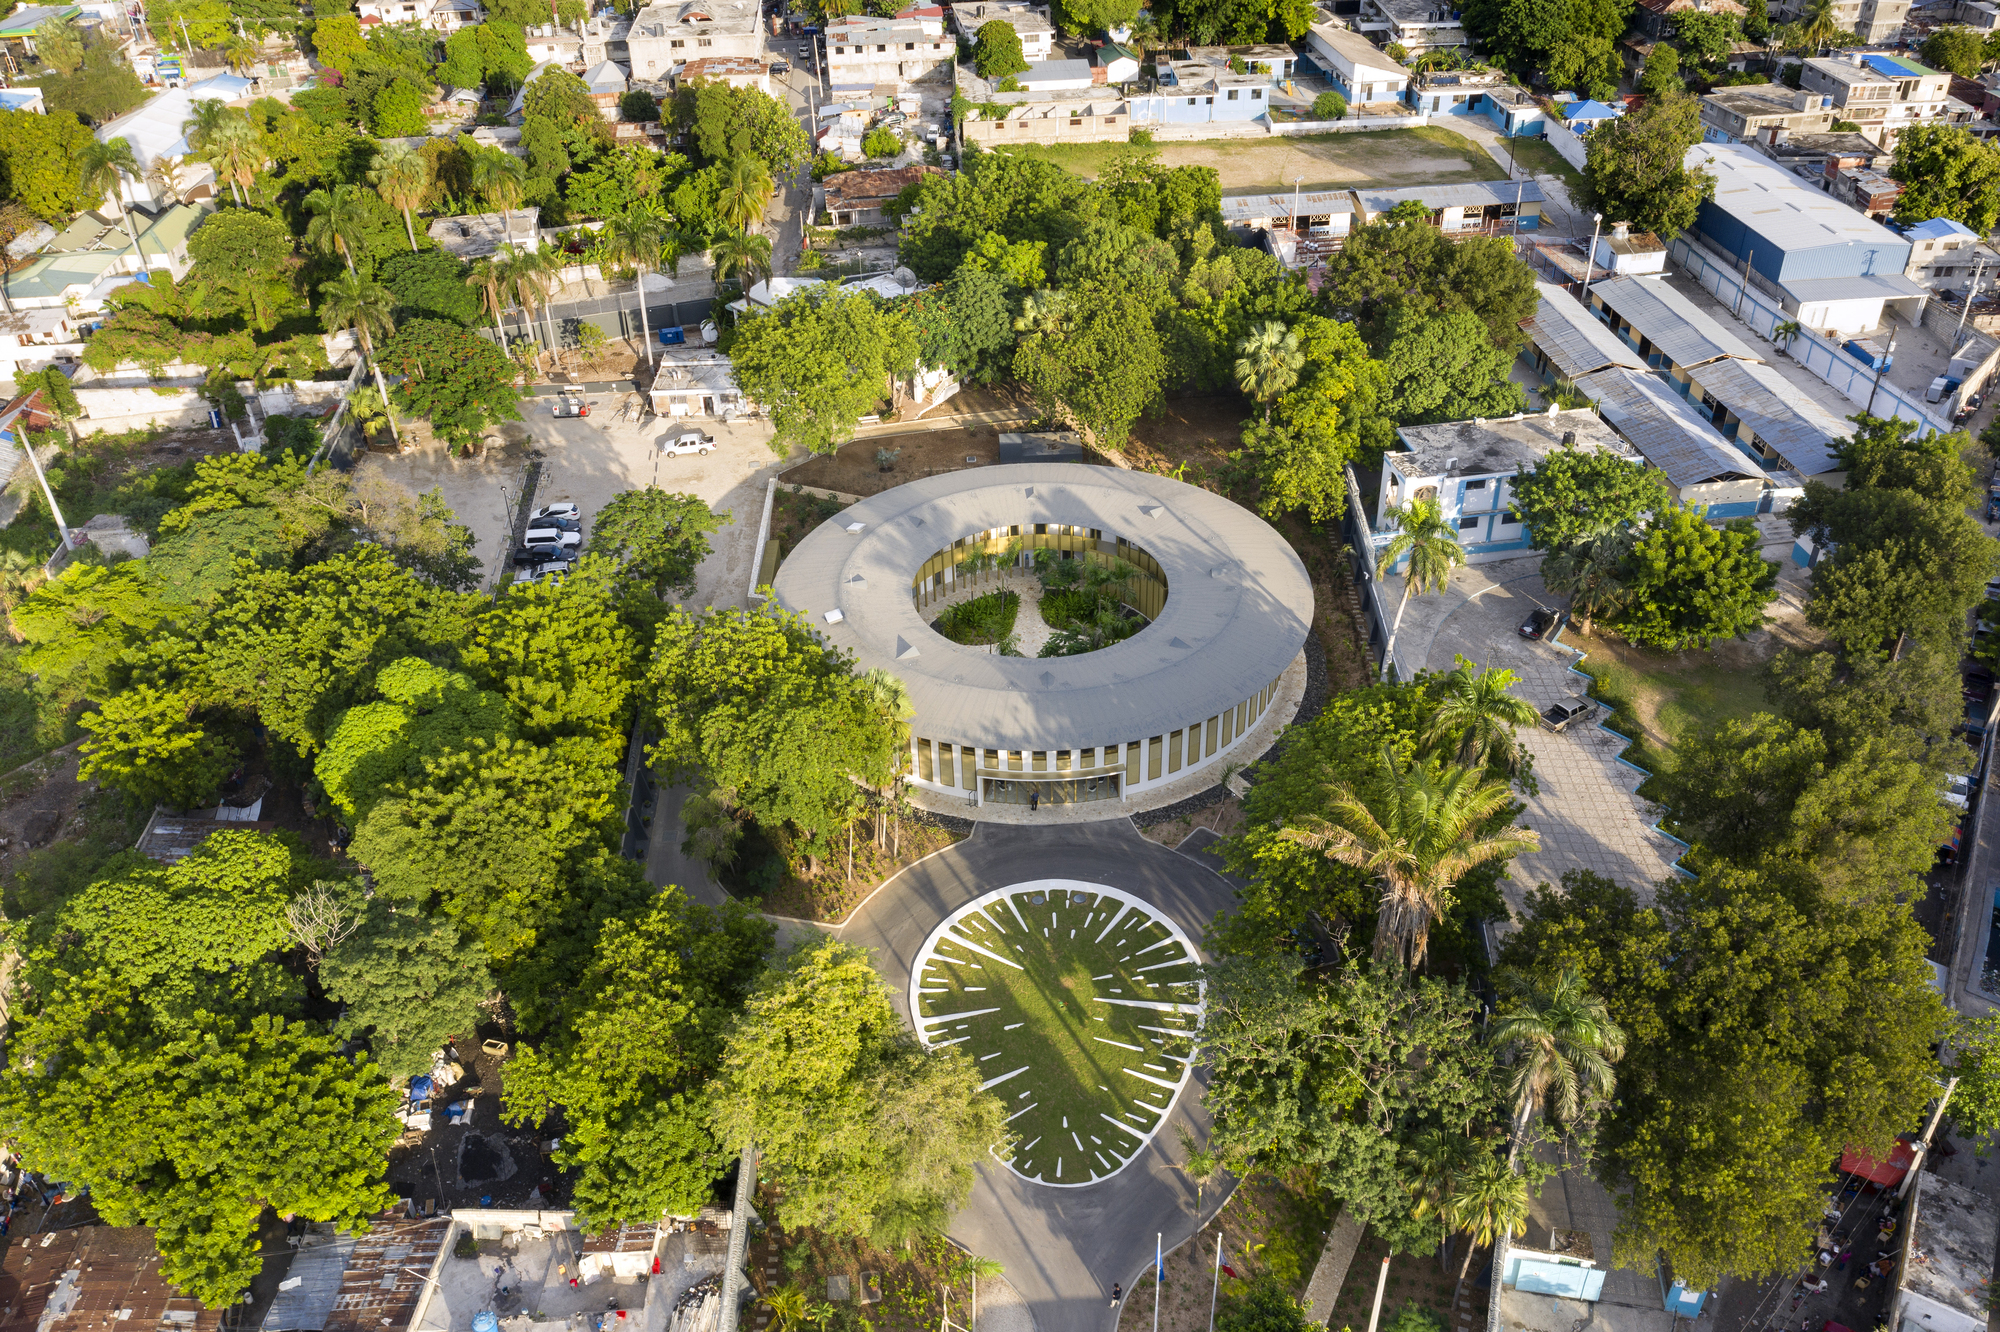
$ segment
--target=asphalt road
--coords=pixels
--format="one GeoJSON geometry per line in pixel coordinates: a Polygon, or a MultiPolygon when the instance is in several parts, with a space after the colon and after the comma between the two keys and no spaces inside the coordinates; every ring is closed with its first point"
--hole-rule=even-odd
{"type": "MultiPolygon", "coordinates": [[[[1039,1332],[1107,1332],[1117,1321],[1107,1302],[1114,1281],[1132,1290],[1153,1256],[1157,1233],[1169,1250],[1198,1230],[1194,1187],[1181,1172],[1180,1130],[1203,1141],[1209,1125],[1200,1105],[1203,1080],[1198,1072],[1151,1143],[1113,1178],[1084,1188],[1052,1188],[1024,1181],[996,1163],[983,1164],[971,1201],[951,1226],[952,1237],[975,1252],[1003,1262],[1008,1282],[1027,1300],[1039,1332]]],[[[1065,878],[1103,884],[1134,894],[1175,919],[1197,941],[1216,914],[1235,908],[1234,889],[1204,862],[1142,838],[1127,819],[1102,823],[1043,828],[980,823],[972,837],[902,872],[859,909],[837,935],[848,942],[872,949],[905,1018],[910,967],[924,939],[945,915],[983,893],[1030,879],[1065,878]]],[[[1227,1188],[1209,1188],[1203,1201],[1208,1216],[1227,1198],[1227,1188]]]]}

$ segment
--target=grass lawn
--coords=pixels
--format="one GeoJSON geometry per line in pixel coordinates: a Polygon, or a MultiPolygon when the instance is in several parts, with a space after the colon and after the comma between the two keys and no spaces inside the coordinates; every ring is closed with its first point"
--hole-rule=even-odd
{"type": "Polygon", "coordinates": [[[1385,187],[1431,183],[1458,183],[1506,178],[1506,170],[1479,143],[1453,131],[1432,125],[1418,128],[1249,139],[1225,139],[1162,143],[1144,150],[1127,143],[1011,145],[994,150],[1037,156],[1085,177],[1095,177],[1115,161],[1142,151],[1155,153],[1162,166],[1213,166],[1224,190],[1268,188],[1290,190],[1302,174],[1306,189],[1385,187]]]}
{"type": "MultiPolygon", "coordinates": [[[[1625,643],[1582,634],[1572,628],[1564,633],[1562,641],[1587,653],[1579,668],[1597,682],[1596,694],[1614,709],[1613,726],[1641,742],[1641,748],[1669,748],[1694,726],[1713,727],[1771,708],[1764,695],[1762,671],[1755,665],[1729,663],[1712,651],[1657,653],[1625,643]]],[[[1642,758],[1633,756],[1643,766],[1654,767],[1642,758]]]]}
{"type": "Polygon", "coordinates": [[[1543,141],[1532,138],[1515,138],[1513,152],[1517,164],[1529,171],[1544,175],[1553,175],[1561,179],[1568,188],[1574,189],[1582,184],[1582,175],[1550,145],[1543,141]]]}
{"type": "Polygon", "coordinates": [[[920,975],[917,1024],[929,1044],[962,1045],[1008,1110],[1012,1141],[1002,1152],[1018,1173],[1051,1184],[1082,1184],[1111,1174],[1140,1149],[1170,1108],[1193,1051],[1196,960],[1190,947],[1149,911],[1111,896],[1020,891],[969,908],[945,930],[920,975]]]}

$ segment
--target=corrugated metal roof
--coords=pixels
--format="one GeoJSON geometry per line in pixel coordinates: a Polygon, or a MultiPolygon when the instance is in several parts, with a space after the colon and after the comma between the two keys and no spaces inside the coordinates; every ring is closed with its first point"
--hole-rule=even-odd
{"type": "Polygon", "coordinates": [[[1533,181],[1491,181],[1441,185],[1429,185],[1387,190],[1370,190],[1359,193],[1369,213],[1385,212],[1406,201],[1420,202],[1431,208],[1479,206],[1533,202],[1541,202],[1545,196],[1539,184],[1533,181]]]}
{"type": "Polygon", "coordinates": [[[1224,195],[1220,201],[1220,209],[1225,220],[1232,222],[1291,216],[1296,205],[1304,215],[1352,213],[1354,209],[1353,197],[1346,191],[1320,190],[1298,193],[1278,191],[1239,195],[1224,195]]]}
{"type": "Polygon", "coordinates": [[[1882,248],[1876,270],[1901,272],[1908,254],[1909,242],[1826,193],[1808,185],[1792,173],[1745,144],[1702,143],[1687,149],[1683,165],[1712,173],[1718,182],[1712,204],[1755,232],[1762,241],[1785,252],[1853,244],[1882,248]]]}
{"type": "Polygon", "coordinates": [[[1636,352],[1564,290],[1550,283],[1536,282],[1540,299],[1536,313],[1520,325],[1560,372],[1571,380],[1614,365],[1642,371],[1646,366],[1636,352]]]}
{"type": "Polygon", "coordinates": [[[1761,361],[1760,355],[1660,279],[1621,277],[1591,285],[1589,296],[1601,300],[1677,365],[1687,368],[1724,356],[1761,361]]]}
{"type": "Polygon", "coordinates": [[[1577,387],[1592,397],[1600,413],[1677,487],[1721,479],[1760,478],[1766,475],[1660,378],[1651,374],[1614,367],[1577,380],[1577,387]]]}
{"type": "Polygon", "coordinates": [[[368,1232],[357,1237],[332,1309],[325,1315],[324,1332],[379,1332],[409,1325],[432,1266],[452,1225],[449,1214],[414,1220],[392,1211],[374,1219],[368,1232]]]}
{"type": "Polygon", "coordinates": [[[812,628],[836,647],[855,653],[858,670],[882,667],[906,682],[915,713],[911,731],[920,736],[996,748],[1046,750],[1138,741],[1188,726],[1260,691],[1283,673],[1304,643],[1314,598],[1305,567],[1283,537],[1254,513],[1214,493],[1158,475],[1105,467],[1042,463],[991,466],[919,479],[859,502],[806,536],[778,570],[775,593],[782,607],[810,615],[812,628]],[[1169,589],[1161,616],[1131,639],[1088,654],[1042,659],[999,656],[953,643],[929,627],[933,617],[913,604],[912,581],[927,559],[982,531],[1039,522],[1101,530],[1103,549],[1122,536],[1160,563],[1169,589]]]}
{"type": "Polygon", "coordinates": [[[1849,437],[1851,428],[1790,382],[1773,366],[1734,360],[1722,360],[1690,370],[1689,377],[1698,386],[1748,424],[1760,440],[1780,454],[1790,468],[1808,476],[1840,469],[1832,451],[1835,441],[1849,437]]]}
{"type": "Polygon", "coordinates": [[[1788,294],[1799,301],[1822,301],[1877,298],[1892,299],[1932,295],[1928,289],[1899,273],[1791,280],[1781,285],[1788,294]]]}

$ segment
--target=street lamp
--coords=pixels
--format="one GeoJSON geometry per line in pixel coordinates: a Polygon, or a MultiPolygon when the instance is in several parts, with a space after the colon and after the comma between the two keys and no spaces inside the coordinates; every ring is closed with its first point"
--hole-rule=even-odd
{"type": "Polygon", "coordinates": [[[1296,236],[1303,240],[1304,229],[1300,224],[1299,216],[1300,200],[1304,175],[1295,178],[1295,195],[1294,208],[1292,216],[1292,226],[1296,236]]]}

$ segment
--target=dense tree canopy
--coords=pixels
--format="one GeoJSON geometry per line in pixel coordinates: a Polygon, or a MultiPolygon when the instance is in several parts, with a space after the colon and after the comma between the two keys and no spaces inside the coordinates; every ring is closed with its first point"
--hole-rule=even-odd
{"type": "Polygon", "coordinates": [[[729,352],[737,381],[748,396],[762,405],[776,428],[771,447],[781,452],[799,444],[816,453],[831,452],[851,436],[858,419],[892,394],[891,378],[909,374],[916,366],[917,337],[907,322],[868,293],[819,288],[795,293],[741,324],[729,352]]]}
{"type": "Polygon", "coordinates": [[[1603,214],[1607,222],[1622,221],[1667,240],[1692,227],[1700,204],[1715,195],[1714,173],[1686,162],[1686,150],[1701,142],[1700,104],[1694,97],[1670,93],[1649,99],[1642,107],[1592,130],[1587,141],[1583,184],[1577,196],[1578,207],[1603,214]]]}

